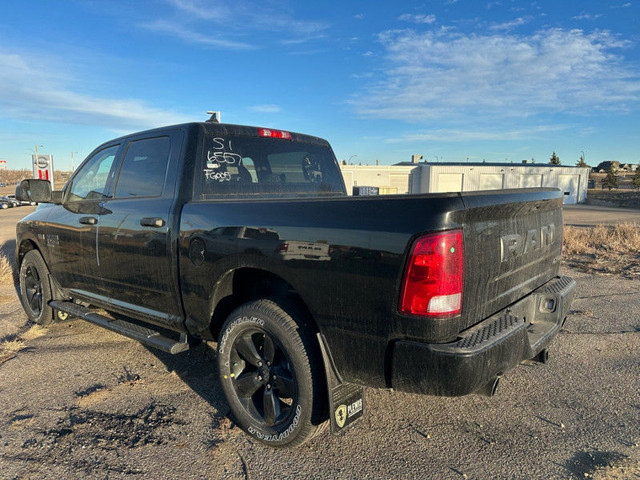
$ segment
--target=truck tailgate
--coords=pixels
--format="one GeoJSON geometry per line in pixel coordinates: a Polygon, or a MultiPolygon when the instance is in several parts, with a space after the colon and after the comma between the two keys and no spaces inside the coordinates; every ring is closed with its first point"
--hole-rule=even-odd
{"type": "Polygon", "coordinates": [[[463,225],[465,252],[465,279],[463,313],[467,326],[472,325],[513,303],[551,279],[558,274],[562,244],[562,198],[559,191],[551,189],[522,190],[502,191],[498,194],[484,193],[480,195],[470,193],[461,195],[467,209],[457,214],[461,217],[456,219],[463,225]]]}

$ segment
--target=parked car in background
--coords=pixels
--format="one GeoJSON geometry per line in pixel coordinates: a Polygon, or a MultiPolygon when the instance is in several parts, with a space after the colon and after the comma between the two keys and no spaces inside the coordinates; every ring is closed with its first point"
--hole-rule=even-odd
{"type": "Polygon", "coordinates": [[[7,198],[1,197],[0,198],[0,209],[5,209],[10,208],[11,205],[7,198]]]}
{"type": "Polygon", "coordinates": [[[8,202],[7,203],[8,208],[12,208],[20,205],[20,204],[15,198],[15,194],[13,199],[6,196],[4,196],[0,197],[0,200],[8,202]]]}
{"type": "Polygon", "coordinates": [[[10,194],[6,196],[9,200],[15,203],[15,206],[28,205],[34,206],[38,204],[37,203],[32,201],[23,200],[21,201],[16,199],[16,198],[15,194],[10,194]]]}

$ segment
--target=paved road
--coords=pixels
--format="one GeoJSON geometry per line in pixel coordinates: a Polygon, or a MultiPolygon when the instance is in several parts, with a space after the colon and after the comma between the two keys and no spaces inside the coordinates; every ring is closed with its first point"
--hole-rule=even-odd
{"type": "Polygon", "coordinates": [[[0,251],[5,254],[8,258],[13,259],[14,255],[15,241],[15,226],[18,221],[35,210],[37,207],[27,206],[22,206],[13,208],[0,210],[0,251]]]}
{"type": "Polygon", "coordinates": [[[580,205],[564,205],[563,212],[564,222],[566,225],[579,226],[591,226],[601,224],[610,225],[627,222],[632,222],[640,224],[640,210],[636,209],[628,209],[612,207],[578,204],[580,205]]]}

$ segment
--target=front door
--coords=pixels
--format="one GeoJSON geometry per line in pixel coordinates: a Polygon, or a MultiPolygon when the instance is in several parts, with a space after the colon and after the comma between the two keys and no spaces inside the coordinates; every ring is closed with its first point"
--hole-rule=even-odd
{"type": "Polygon", "coordinates": [[[55,274],[55,278],[62,287],[74,291],[89,292],[103,294],[103,284],[101,280],[99,260],[97,249],[97,233],[102,212],[101,202],[107,197],[109,186],[113,180],[115,168],[114,161],[120,145],[111,145],[91,155],[72,178],[70,184],[66,189],[62,205],[53,205],[47,208],[53,209],[49,217],[50,227],[45,239],[49,254],[50,268],[55,274]]]}

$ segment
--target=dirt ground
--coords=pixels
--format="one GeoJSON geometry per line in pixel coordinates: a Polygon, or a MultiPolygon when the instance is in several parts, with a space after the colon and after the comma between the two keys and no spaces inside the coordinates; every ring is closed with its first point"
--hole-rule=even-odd
{"type": "MultiPolygon", "coordinates": [[[[565,266],[562,273],[578,280],[578,291],[567,323],[551,346],[549,364],[526,363],[505,374],[495,397],[469,396],[458,398],[429,397],[382,390],[365,389],[367,411],[362,421],[340,436],[323,435],[296,450],[274,450],[255,443],[233,424],[217,378],[214,344],[206,344],[176,356],[161,353],[86,322],[71,320],[44,329],[27,323],[12,285],[0,285],[0,479],[113,479],[128,478],[260,479],[264,478],[411,479],[585,479],[615,480],[640,478],[640,283],[617,275],[594,275],[565,266]],[[5,324],[13,328],[11,335],[1,333],[5,324]]],[[[3,250],[12,255],[11,227],[0,232],[3,250]]],[[[11,211],[16,219],[32,207],[11,211]]]]}
{"type": "MultiPolygon", "coordinates": [[[[273,450],[253,442],[233,424],[216,375],[213,345],[203,345],[187,353],[172,357],[85,322],[72,320],[45,329],[30,325],[1,349],[0,366],[0,479],[92,478],[251,478],[435,478],[439,479],[506,478],[599,478],[604,479],[637,478],[640,462],[640,357],[640,287],[637,282],[615,277],[596,277],[572,270],[565,271],[579,281],[577,297],[567,324],[551,346],[549,364],[523,364],[504,376],[496,397],[440,398],[366,389],[367,413],[361,422],[341,436],[323,435],[298,450],[273,450]]],[[[23,315],[15,297],[3,297],[0,303],[6,315],[23,315]]]]}

